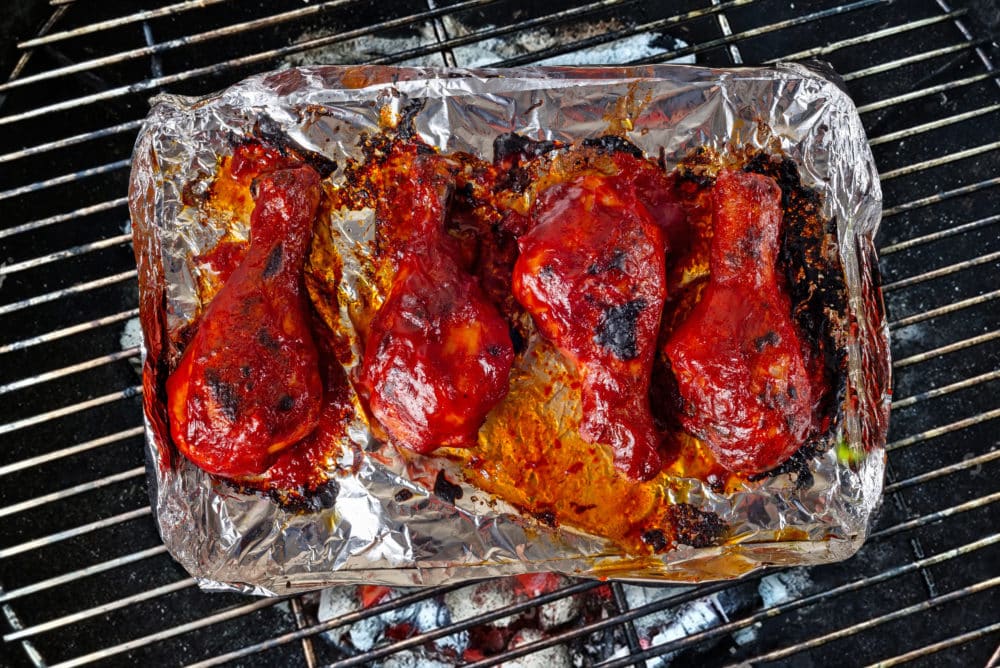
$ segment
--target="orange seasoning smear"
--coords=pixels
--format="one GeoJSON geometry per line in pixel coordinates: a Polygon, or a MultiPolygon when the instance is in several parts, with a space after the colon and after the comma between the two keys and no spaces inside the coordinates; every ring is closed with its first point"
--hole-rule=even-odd
{"type": "Polygon", "coordinates": [[[581,392],[568,386],[571,375],[555,350],[545,343],[529,352],[513,373],[508,397],[492,411],[480,432],[478,444],[473,449],[448,451],[465,460],[466,474],[473,484],[544,520],[549,518],[619,542],[628,542],[632,550],[647,551],[638,529],[659,528],[669,534],[670,529],[661,521],[669,503],[665,493],[671,480],[662,474],[644,483],[633,481],[616,471],[609,448],[586,443],[576,429],[580,419],[581,392]]]}
{"type": "Polygon", "coordinates": [[[211,225],[223,228],[223,235],[214,247],[192,259],[198,268],[199,294],[203,304],[207,304],[221,288],[243,260],[249,247],[248,234],[250,217],[254,208],[254,201],[251,190],[255,178],[270,171],[299,164],[296,159],[257,142],[246,142],[237,146],[232,154],[220,158],[215,175],[202,206],[203,217],[211,220],[211,225]]]}

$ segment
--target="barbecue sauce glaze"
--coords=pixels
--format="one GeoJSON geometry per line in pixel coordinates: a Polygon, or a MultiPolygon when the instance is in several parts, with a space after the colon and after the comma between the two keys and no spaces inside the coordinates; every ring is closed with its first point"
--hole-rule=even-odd
{"type": "Polygon", "coordinates": [[[337,255],[312,227],[321,194],[316,175],[287,154],[250,142],[221,163],[210,208],[251,215],[251,244],[228,237],[199,259],[202,295],[209,304],[167,387],[172,436],[183,453],[206,470],[252,487],[317,490],[353,410],[348,389],[353,383],[386,438],[420,453],[436,452],[464,464],[469,481],[553,525],[563,521],[627,544],[630,549],[660,551],[681,541],[709,544],[725,533],[716,516],[667,501],[663,492],[678,477],[698,477],[722,492],[783,463],[822,427],[816,420],[830,384],[796,324],[778,256],[782,230],[781,192],[772,178],[724,169],[716,180],[701,157],[671,175],[620,139],[569,147],[512,136],[499,137],[492,164],[465,154],[442,155],[408,136],[369,138],[366,161],[347,166],[344,186],[328,190],[321,209],[375,209],[377,228],[370,278],[384,296],[354,305],[365,351],[356,378],[344,375],[332,322],[335,289],[302,292],[303,259],[313,239],[306,280],[332,288],[340,274],[311,260],[337,255]],[[276,277],[281,279],[282,307],[270,310],[276,277]],[[281,335],[281,353],[266,345],[281,335]],[[253,386],[244,376],[252,359],[253,386]]]}
{"type": "Polygon", "coordinates": [[[271,172],[256,181],[256,203],[251,220],[251,242],[246,254],[203,314],[197,331],[172,375],[166,380],[172,439],[185,456],[205,470],[226,478],[261,474],[269,468],[279,453],[309,435],[318,423],[323,394],[317,350],[308,321],[308,306],[303,286],[302,269],[321,192],[319,175],[308,166],[271,172]]]}

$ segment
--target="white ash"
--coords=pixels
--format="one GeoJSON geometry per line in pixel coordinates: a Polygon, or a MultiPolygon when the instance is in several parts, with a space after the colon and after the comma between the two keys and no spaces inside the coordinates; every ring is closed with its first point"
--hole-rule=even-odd
{"type": "MultiPolygon", "coordinates": [[[[333,587],[322,590],[317,613],[318,621],[323,622],[338,618],[357,610],[360,606],[358,601],[355,587],[333,587]]],[[[345,627],[339,627],[323,633],[325,639],[335,644],[339,644],[339,640],[345,632],[345,627]]]]}
{"type": "Polygon", "coordinates": [[[732,636],[733,641],[738,645],[743,646],[756,642],[758,635],[758,630],[762,625],[759,621],[753,624],[738,630],[733,633],[732,636]]]}
{"type": "MultiPolygon", "coordinates": [[[[599,36],[624,27],[619,21],[602,21],[593,23],[531,29],[497,37],[488,37],[471,44],[456,47],[451,50],[458,65],[464,67],[492,66],[504,60],[599,36]]],[[[394,37],[369,36],[317,48],[288,56],[284,62],[290,66],[322,64],[351,64],[365,62],[422,47],[432,46],[436,41],[432,25],[425,23],[412,28],[409,35],[394,37]]],[[[689,46],[684,41],[663,33],[642,33],[538,60],[533,65],[576,65],[619,64],[656,57],[689,46]]],[[[459,37],[478,32],[494,30],[496,26],[485,24],[474,29],[450,16],[444,16],[442,21],[449,35],[459,37]]],[[[444,64],[441,52],[433,52],[402,60],[395,64],[406,66],[440,66],[444,64]]],[[[691,54],[665,61],[675,63],[696,63],[695,55],[691,54]]],[[[300,37],[300,42],[326,36],[326,32],[305,32],[300,37]]]]}
{"type": "MultiPolygon", "coordinates": [[[[288,56],[284,61],[288,66],[353,64],[369,62],[374,59],[433,44],[435,39],[432,27],[428,24],[422,24],[413,28],[410,35],[397,37],[368,36],[315,48],[288,56]]],[[[443,61],[438,51],[405,60],[393,64],[405,66],[443,66],[443,61]]],[[[328,32],[304,32],[300,37],[299,42],[304,42],[316,38],[328,36],[328,32]]]]}
{"type": "MultiPolygon", "coordinates": [[[[673,620],[649,638],[650,646],[658,646],[721,625],[727,621],[713,597],[707,597],[682,605],[673,612],[674,616],[673,620]]],[[[662,656],[664,661],[668,662],[674,653],[669,653],[662,656]]]]}
{"type": "MultiPolygon", "coordinates": [[[[487,613],[511,607],[518,602],[518,597],[509,578],[489,580],[446,593],[444,602],[449,611],[453,620],[459,622],[487,613]]],[[[493,621],[489,624],[498,628],[504,628],[509,626],[521,616],[512,614],[493,621]]]]}
{"type": "Polygon", "coordinates": [[[142,330],[140,320],[137,316],[126,321],[119,339],[121,349],[124,350],[141,345],[143,340],[142,330]]]}
{"type": "Polygon", "coordinates": [[[573,620],[580,612],[580,605],[577,596],[568,596],[539,606],[538,613],[539,624],[542,629],[549,630],[566,624],[573,620]]]}
{"type": "MultiPolygon", "coordinates": [[[[563,645],[555,645],[524,656],[508,660],[503,663],[504,668],[554,668],[570,665],[570,657],[567,648],[563,645]]],[[[518,631],[510,641],[509,650],[540,641],[546,637],[539,629],[525,628],[518,631]]]]}
{"type": "MultiPolygon", "coordinates": [[[[143,337],[140,319],[137,316],[126,321],[121,332],[119,340],[121,349],[125,350],[136,347],[141,346],[143,342],[143,337]]],[[[142,368],[142,362],[140,356],[133,356],[128,359],[135,372],[141,374],[142,368]]]]}
{"type": "Polygon", "coordinates": [[[369,651],[379,644],[383,637],[385,631],[389,625],[386,620],[381,616],[373,616],[356,622],[350,626],[348,633],[350,641],[354,648],[362,652],[369,651]]]}
{"type": "MultiPolygon", "coordinates": [[[[622,584],[622,590],[630,610],[672,597],[676,596],[692,588],[689,587],[644,587],[626,584],[622,584]]],[[[654,633],[656,628],[669,624],[673,617],[672,608],[668,608],[636,619],[633,623],[640,638],[648,638],[654,633]]]]}
{"type": "MultiPolygon", "coordinates": [[[[579,23],[524,30],[494,38],[484,38],[472,44],[455,48],[453,52],[459,65],[470,67],[479,67],[492,65],[500,61],[600,36],[625,27],[619,20],[606,20],[589,23],[579,23]]],[[[671,36],[659,33],[641,33],[538,60],[532,64],[545,65],[573,65],[618,64],[654,57],[670,51],[686,47],[686,43],[671,36]]],[[[442,20],[449,35],[464,36],[477,31],[449,16],[444,16],[442,20]]],[[[668,62],[696,62],[692,54],[668,62]]],[[[478,31],[489,31],[496,27],[491,25],[484,25],[478,31]]]]}
{"type": "Polygon", "coordinates": [[[890,334],[893,347],[898,348],[905,346],[910,346],[915,344],[925,348],[929,332],[924,323],[915,323],[915,324],[900,328],[891,330],[890,334]]]}
{"type": "Polygon", "coordinates": [[[380,665],[384,668],[452,668],[455,663],[441,661],[429,658],[424,651],[415,650],[405,650],[387,657],[380,665]]]}
{"type": "MultiPolygon", "coordinates": [[[[687,45],[683,41],[670,38],[670,48],[664,48],[657,45],[660,35],[647,33],[626,37],[580,50],[556,55],[535,61],[536,65],[579,65],[616,64],[654,57],[687,45]]],[[[494,39],[486,39],[471,45],[455,49],[456,61],[469,67],[488,66],[505,59],[519,56],[573,41],[562,34],[542,30],[520,32],[512,38],[508,36],[494,39]]],[[[695,63],[694,56],[685,56],[669,62],[695,63]]]]}
{"type": "Polygon", "coordinates": [[[761,597],[765,609],[791,600],[798,597],[812,587],[813,583],[804,570],[800,569],[792,569],[763,577],[758,586],[758,592],[761,597]]]}
{"type": "MultiPolygon", "coordinates": [[[[452,618],[446,606],[436,598],[430,598],[410,605],[389,610],[379,615],[360,620],[347,627],[334,629],[323,634],[325,639],[347,651],[366,652],[387,643],[386,633],[391,627],[405,624],[411,628],[413,634],[425,633],[452,623],[452,618]],[[349,642],[350,647],[344,647],[345,642],[349,642]]],[[[324,590],[321,594],[317,617],[320,622],[328,621],[362,609],[355,587],[335,587],[324,590]]],[[[435,653],[460,655],[468,648],[468,633],[463,631],[434,641],[431,653],[423,648],[410,653],[418,656],[417,664],[384,662],[384,666],[425,665],[437,665],[430,655],[435,653]]],[[[403,591],[393,588],[379,603],[390,601],[402,595],[403,591]]],[[[404,655],[397,661],[410,661],[404,655]]]]}
{"type": "MultiPolygon", "coordinates": [[[[672,606],[634,620],[636,632],[643,647],[655,647],[726,623],[728,618],[714,595],[698,599],[676,607],[672,606]]],[[[689,587],[651,588],[623,585],[623,589],[630,609],[676,596],[681,593],[690,589],[689,587]]],[[[668,652],[662,656],[648,662],[648,666],[668,665],[676,653],[668,652]]]]}

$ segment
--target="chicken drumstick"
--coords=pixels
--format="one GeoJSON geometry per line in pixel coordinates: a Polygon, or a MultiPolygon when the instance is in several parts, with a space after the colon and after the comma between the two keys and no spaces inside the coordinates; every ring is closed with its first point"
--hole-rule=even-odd
{"type": "Polygon", "coordinates": [[[246,256],[204,312],[195,335],[166,384],[171,436],[181,452],[205,471],[230,478],[261,474],[272,464],[281,451],[305,437],[318,422],[323,394],[317,351],[308,323],[308,306],[302,281],[302,269],[321,192],[319,176],[310,166],[276,171],[258,178],[256,201],[251,218],[251,244],[246,256]]]}
{"type": "Polygon", "coordinates": [[[710,251],[710,279],[701,300],[664,346],[686,408],[680,418],[684,428],[707,443],[721,465],[735,473],[762,473],[780,464],[802,445],[814,426],[813,391],[802,350],[802,343],[791,318],[790,298],[783,289],[776,265],[782,220],[781,191],[770,177],[723,169],[713,189],[713,235],[710,251]]]}
{"type": "Polygon", "coordinates": [[[541,333],[575,363],[582,379],[582,420],[579,433],[586,441],[610,445],[617,469],[634,479],[647,480],[659,472],[658,435],[653,424],[648,395],[657,334],[665,296],[665,234],[640,199],[629,169],[623,169],[617,174],[585,172],[541,192],[532,210],[533,228],[519,239],[520,255],[514,267],[513,289],[516,298],[531,313],[541,333]]]}

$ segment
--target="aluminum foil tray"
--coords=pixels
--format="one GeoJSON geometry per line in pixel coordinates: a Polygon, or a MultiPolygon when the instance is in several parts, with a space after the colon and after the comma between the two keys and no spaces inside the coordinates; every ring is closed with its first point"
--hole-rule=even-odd
{"type": "MultiPolygon", "coordinates": [[[[144,399],[151,497],[160,533],[171,554],[207,589],[232,589],[263,595],[282,595],[342,583],[381,583],[400,586],[427,585],[526,572],[554,571],[570,575],[690,582],[732,578],[771,565],[815,564],[848,558],[860,547],[881,496],[890,383],[887,334],[873,241],[882,210],[878,175],[855,107],[830,74],[797,65],[727,70],[668,65],[625,68],[526,68],[506,70],[403,69],[383,67],[322,67],[291,69],[255,76],[219,93],[200,99],[158,95],[136,144],[129,190],[144,329],[144,399]],[[423,105],[411,121],[423,140],[444,152],[465,151],[491,160],[494,138],[508,132],[572,143],[607,133],[610,118],[648,156],[659,156],[669,169],[698,146],[725,153],[738,146],[782,154],[797,163],[803,184],[820,192],[824,215],[837,223],[839,251],[847,285],[846,346],[848,368],[839,424],[809,464],[813,479],[804,488],[785,474],[771,477],[724,496],[695,480],[688,481],[687,501],[719,515],[731,528],[726,544],[708,547],[683,546],[663,554],[630,556],[608,540],[567,527],[549,527],[501,502],[485,503],[483,493],[464,484],[460,498],[440,498],[427,476],[414,476],[413,455],[366,456],[371,435],[362,416],[353,423],[344,456],[328,508],[311,512],[296,511],[214,479],[174,452],[167,433],[162,384],[179,353],[176,336],[198,313],[197,281],[187,260],[213,247],[221,232],[199,220],[187,194],[207,185],[221,155],[232,150],[232,138],[249,136],[263,125],[277,129],[299,146],[341,164],[361,157],[360,134],[378,132],[386,111],[399,114],[416,103],[423,105]]],[[[370,231],[363,218],[333,221],[360,243],[370,231]]],[[[450,480],[462,480],[452,463],[430,457],[427,470],[448,470],[450,480]]]]}

